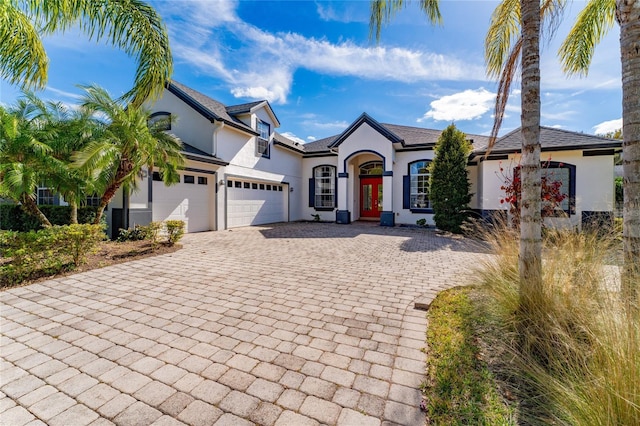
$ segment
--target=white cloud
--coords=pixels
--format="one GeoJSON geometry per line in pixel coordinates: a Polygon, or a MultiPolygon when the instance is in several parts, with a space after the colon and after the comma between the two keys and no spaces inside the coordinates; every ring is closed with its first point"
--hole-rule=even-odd
{"type": "Polygon", "coordinates": [[[306,138],[308,142],[312,142],[318,139],[314,136],[307,136],[307,138],[306,138]]]}
{"type": "Polygon", "coordinates": [[[468,90],[450,95],[444,96],[430,103],[431,108],[418,122],[428,119],[432,119],[439,121],[471,120],[479,118],[486,113],[493,107],[495,100],[495,94],[483,88],[475,90],[468,90]]]}
{"type": "Polygon", "coordinates": [[[595,134],[604,134],[609,133],[622,128],[622,118],[619,119],[611,120],[600,123],[593,127],[595,134]]]}
{"type": "Polygon", "coordinates": [[[348,121],[341,120],[330,122],[324,122],[317,120],[304,120],[300,123],[308,128],[312,128],[320,130],[342,131],[348,127],[350,123],[346,122],[348,121]]]}
{"type": "Polygon", "coordinates": [[[282,135],[291,140],[298,143],[303,144],[305,143],[305,140],[296,136],[296,135],[290,132],[283,132],[282,135]]]}
{"type": "Polygon", "coordinates": [[[316,9],[319,17],[324,21],[333,21],[345,23],[356,22],[365,22],[369,19],[363,14],[357,12],[362,11],[362,8],[354,7],[354,2],[336,2],[318,1],[316,4],[316,9]]]}
{"type": "MultiPolygon", "coordinates": [[[[274,103],[286,103],[296,70],[305,69],[326,75],[353,76],[375,80],[410,82],[437,80],[486,80],[483,64],[471,64],[453,56],[395,47],[361,46],[349,41],[333,43],[325,39],[308,38],[296,33],[270,33],[242,21],[236,14],[237,1],[214,2],[198,0],[187,2],[158,2],[157,6],[164,18],[172,37],[172,48],[177,60],[193,65],[203,74],[223,79],[231,88],[233,96],[268,100],[274,103]],[[229,55],[221,49],[231,49],[228,39],[233,39],[233,55],[229,55]],[[242,57],[242,61],[232,62],[237,57],[242,57]],[[216,27],[224,29],[217,32],[216,27]]],[[[319,5],[318,8],[329,14],[330,5],[319,5]]]]}
{"type": "Polygon", "coordinates": [[[51,92],[57,95],[65,98],[72,99],[76,101],[82,98],[83,97],[79,94],[66,91],[55,88],[51,86],[46,86],[46,90],[51,92]]]}

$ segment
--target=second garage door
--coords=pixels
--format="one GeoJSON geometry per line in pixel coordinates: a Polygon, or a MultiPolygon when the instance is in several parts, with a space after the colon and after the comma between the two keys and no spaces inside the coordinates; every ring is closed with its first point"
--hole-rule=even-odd
{"type": "Polygon", "coordinates": [[[211,215],[214,210],[211,205],[210,187],[213,183],[214,177],[204,175],[200,176],[193,174],[185,173],[180,175],[180,183],[168,187],[154,175],[153,188],[152,217],[154,221],[179,220],[185,221],[187,232],[197,232],[211,230],[211,215]]]}
{"type": "Polygon", "coordinates": [[[254,182],[245,180],[229,178],[227,182],[227,224],[228,228],[288,221],[288,188],[287,184],[275,183],[254,182]]]}

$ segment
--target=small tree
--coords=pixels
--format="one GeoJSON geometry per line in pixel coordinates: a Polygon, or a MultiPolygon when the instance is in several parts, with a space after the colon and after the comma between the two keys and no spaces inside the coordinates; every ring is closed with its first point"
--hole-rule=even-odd
{"type": "Polygon", "coordinates": [[[456,233],[460,233],[462,224],[466,216],[465,212],[471,199],[470,184],[468,177],[467,164],[468,157],[472,149],[471,145],[467,140],[465,134],[457,129],[452,123],[442,133],[436,144],[435,150],[436,156],[429,166],[430,176],[430,200],[435,213],[434,218],[437,228],[456,233]]]}

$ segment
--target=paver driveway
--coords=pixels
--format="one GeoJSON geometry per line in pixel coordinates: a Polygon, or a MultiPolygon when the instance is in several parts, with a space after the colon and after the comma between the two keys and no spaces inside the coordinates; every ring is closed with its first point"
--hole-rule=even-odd
{"type": "Polygon", "coordinates": [[[424,373],[425,312],[412,309],[416,297],[464,282],[464,276],[483,256],[466,240],[443,237],[431,231],[355,224],[351,225],[296,223],[185,236],[183,249],[175,253],[113,266],[0,293],[2,321],[1,329],[0,422],[4,425],[142,425],[146,424],[239,425],[247,424],[300,426],[310,424],[371,425],[388,424],[421,425],[425,420],[419,409],[420,395],[418,388],[424,373]]]}

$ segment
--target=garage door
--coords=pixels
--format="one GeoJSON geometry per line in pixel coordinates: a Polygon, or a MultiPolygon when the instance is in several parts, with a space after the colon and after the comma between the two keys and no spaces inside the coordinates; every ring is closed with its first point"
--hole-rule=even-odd
{"type": "Polygon", "coordinates": [[[227,228],[288,221],[288,186],[283,184],[258,182],[229,178],[227,182],[227,228]]]}
{"type": "Polygon", "coordinates": [[[180,183],[167,187],[159,180],[159,176],[154,175],[153,188],[152,217],[154,221],[177,220],[185,220],[187,232],[197,232],[210,230],[210,216],[215,211],[211,205],[212,201],[210,197],[210,186],[214,184],[214,175],[200,175],[185,173],[180,175],[180,183]]]}

